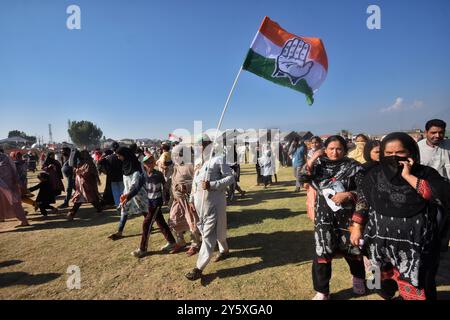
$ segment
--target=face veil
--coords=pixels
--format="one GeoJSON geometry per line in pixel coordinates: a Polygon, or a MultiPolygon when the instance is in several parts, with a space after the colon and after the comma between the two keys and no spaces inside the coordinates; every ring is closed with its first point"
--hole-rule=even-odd
{"type": "Polygon", "coordinates": [[[408,161],[407,157],[401,157],[396,155],[392,156],[385,156],[385,152],[386,146],[389,142],[396,141],[400,141],[402,145],[409,153],[409,157],[413,159],[414,163],[412,169],[412,173],[417,172],[420,162],[420,155],[419,148],[417,144],[413,138],[407,134],[402,132],[395,132],[389,134],[382,140],[380,148],[380,164],[385,176],[387,180],[394,184],[399,185],[405,184],[406,182],[401,176],[403,168],[399,161],[408,161]]]}

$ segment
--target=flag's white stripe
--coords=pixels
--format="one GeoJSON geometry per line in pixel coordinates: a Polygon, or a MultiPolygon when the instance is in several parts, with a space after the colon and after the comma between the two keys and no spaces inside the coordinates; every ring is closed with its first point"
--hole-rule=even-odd
{"type": "Polygon", "coordinates": [[[251,49],[255,52],[264,57],[269,58],[276,59],[279,54],[281,53],[282,49],[282,48],[273,43],[273,42],[262,34],[263,33],[258,32],[252,44],[252,45],[251,49]]]}
{"type": "Polygon", "coordinates": [[[325,79],[326,78],[327,72],[321,64],[316,61],[311,60],[315,63],[314,64],[310,71],[304,78],[313,91],[315,93],[325,79]]]}

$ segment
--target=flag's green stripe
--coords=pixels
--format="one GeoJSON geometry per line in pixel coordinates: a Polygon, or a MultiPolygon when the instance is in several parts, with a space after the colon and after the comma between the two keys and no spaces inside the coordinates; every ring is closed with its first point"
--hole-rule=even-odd
{"type": "Polygon", "coordinates": [[[310,106],[313,102],[313,92],[312,90],[304,79],[302,79],[294,86],[287,77],[280,78],[272,77],[273,72],[274,73],[276,65],[276,59],[269,59],[262,56],[250,49],[245,60],[243,65],[243,69],[251,72],[268,80],[283,86],[285,86],[306,94],[307,102],[310,106]]]}

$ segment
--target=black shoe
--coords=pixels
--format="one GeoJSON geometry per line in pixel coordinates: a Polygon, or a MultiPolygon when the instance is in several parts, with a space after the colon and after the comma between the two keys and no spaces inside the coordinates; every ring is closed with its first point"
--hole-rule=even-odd
{"type": "Polygon", "coordinates": [[[68,204],[64,203],[59,206],[57,207],[60,209],[68,208],[69,207],[68,204]]]}
{"type": "Polygon", "coordinates": [[[115,233],[114,233],[108,236],[109,239],[114,240],[118,240],[124,237],[123,236],[121,233],[117,232],[115,233]]]}
{"type": "Polygon", "coordinates": [[[215,257],[214,262],[218,262],[221,261],[225,259],[229,256],[229,252],[223,252],[221,253],[220,253],[215,257]]]}
{"type": "Polygon", "coordinates": [[[185,274],[185,277],[189,280],[194,281],[200,278],[201,278],[202,274],[202,270],[198,269],[199,268],[194,268],[193,270],[185,274]]]}

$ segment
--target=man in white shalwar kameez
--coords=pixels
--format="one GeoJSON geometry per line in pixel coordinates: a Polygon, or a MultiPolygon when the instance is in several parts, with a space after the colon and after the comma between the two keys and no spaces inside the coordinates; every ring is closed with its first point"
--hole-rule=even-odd
{"type": "Polygon", "coordinates": [[[188,280],[195,280],[200,278],[204,269],[209,262],[212,256],[217,242],[219,249],[219,254],[214,261],[222,260],[228,253],[228,245],[226,240],[227,234],[226,199],[226,190],[228,186],[234,183],[234,177],[230,167],[226,164],[225,157],[221,156],[213,156],[209,161],[210,152],[206,147],[212,143],[208,136],[203,135],[202,139],[203,155],[204,160],[201,168],[194,173],[194,177],[190,201],[194,205],[199,217],[198,227],[202,236],[202,243],[196,265],[196,267],[185,275],[188,280]]]}
{"type": "Polygon", "coordinates": [[[270,147],[266,147],[264,151],[263,152],[263,156],[258,159],[258,161],[260,168],[260,172],[263,177],[264,189],[268,185],[272,183],[272,179],[271,178],[275,173],[275,160],[270,149],[270,147]]]}

